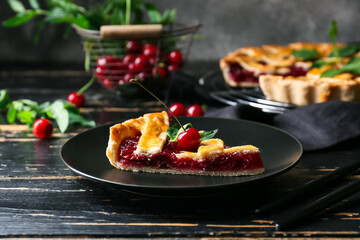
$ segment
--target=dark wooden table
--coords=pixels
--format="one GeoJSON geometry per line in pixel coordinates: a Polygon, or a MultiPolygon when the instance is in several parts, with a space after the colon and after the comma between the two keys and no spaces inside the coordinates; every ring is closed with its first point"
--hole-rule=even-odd
{"type": "MultiPolygon", "coordinates": [[[[339,208],[334,212],[308,219],[303,223],[287,231],[276,231],[274,222],[292,213],[282,212],[258,218],[252,210],[295,190],[295,188],[351,162],[360,160],[360,148],[357,142],[351,141],[326,150],[304,153],[296,167],[277,177],[262,182],[239,187],[211,196],[188,198],[167,198],[136,195],[111,186],[89,180],[74,173],[63,164],[59,154],[60,148],[69,138],[87,129],[80,129],[61,135],[56,128],[52,138],[46,140],[36,139],[26,126],[20,124],[10,125],[6,122],[5,113],[0,113],[0,237],[10,237],[14,238],[27,237],[123,237],[142,238],[153,237],[200,238],[204,237],[297,238],[312,237],[321,238],[360,237],[360,217],[359,194],[355,195],[347,208],[339,208]]],[[[21,68],[2,67],[0,73],[0,89],[8,89],[12,99],[27,98],[41,102],[65,98],[69,92],[76,90],[90,78],[81,68],[53,67],[44,68],[33,66],[21,68]]],[[[81,109],[84,116],[97,122],[97,126],[138,116],[148,112],[158,111],[163,109],[157,102],[150,99],[142,101],[130,100],[117,101],[104,89],[94,86],[86,94],[88,101],[86,106],[81,109]]],[[[356,173],[343,180],[340,184],[349,182],[360,177],[356,173]]],[[[321,194],[338,186],[334,184],[318,191],[321,194]]],[[[195,75],[207,70],[196,67],[195,75]]]]}

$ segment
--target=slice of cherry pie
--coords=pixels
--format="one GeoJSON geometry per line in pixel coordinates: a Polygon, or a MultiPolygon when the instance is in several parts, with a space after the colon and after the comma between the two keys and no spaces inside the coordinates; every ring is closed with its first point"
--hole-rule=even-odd
{"type": "Polygon", "coordinates": [[[132,119],[115,125],[110,128],[110,135],[106,154],[112,165],[118,169],[127,170],[138,172],[138,171],[154,173],[189,174],[197,175],[228,176],[253,175],[263,173],[264,168],[258,148],[248,145],[233,147],[227,147],[221,139],[214,138],[201,141],[199,147],[193,151],[181,149],[176,142],[169,142],[166,132],[169,127],[169,117],[165,111],[160,113],[150,113],[136,119],[132,119]]]}

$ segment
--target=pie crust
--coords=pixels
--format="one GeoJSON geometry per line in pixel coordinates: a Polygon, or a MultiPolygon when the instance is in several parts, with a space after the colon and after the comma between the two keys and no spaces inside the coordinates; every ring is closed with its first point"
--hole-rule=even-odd
{"type": "Polygon", "coordinates": [[[167,138],[166,131],[169,127],[169,117],[165,111],[158,113],[150,113],[136,119],[131,119],[110,127],[110,134],[106,154],[111,164],[116,168],[123,170],[157,173],[186,174],[220,176],[229,176],[252,175],[259,174],[264,172],[264,167],[260,156],[259,149],[251,145],[238,146],[234,147],[227,147],[221,139],[215,138],[201,141],[199,147],[193,151],[187,151],[179,148],[176,143],[170,143],[167,138]]]}
{"type": "MultiPolygon", "coordinates": [[[[265,45],[257,47],[246,47],[240,48],[235,51],[228,54],[224,58],[220,59],[219,65],[226,83],[233,87],[252,87],[260,85],[258,81],[259,76],[268,74],[284,76],[287,75],[291,75],[294,68],[303,68],[306,72],[311,66],[313,62],[305,61],[300,58],[296,58],[293,54],[293,50],[310,49],[315,49],[319,54],[318,58],[326,57],[332,52],[334,48],[332,43],[315,43],[295,42],[297,43],[292,43],[286,46],[276,45],[265,45]],[[243,76],[234,76],[231,72],[233,66],[244,71],[253,76],[252,81],[249,81],[247,75],[243,76]]],[[[338,44],[338,47],[342,47],[344,44],[338,44]]]]}
{"type": "MultiPolygon", "coordinates": [[[[286,46],[270,45],[266,45],[259,47],[247,47],[241,48],[232,53],[230,53],[224,58],[220,60],[220,67],[223,72],[224,78],[227,84],[233,87],[242,87],[255,86],[259,85],[266,98],[270,100],[302,106],[314,103],[319,103],[331,100],[354,101],[360,101],[360,78],[359,74],[344,72],[338,74],[332,77],[322,77],[322,73],[328,70],[335,69],[340,69],[354,57],[360,57],[360,52],[355,52],[352,56],[339,58],[329,57],[330,53],[335,49],[333,43],[314,43],[296,42],[286,46]],[[293,55],[294,50],[316,50],[318,55],[315,59],[306,61],[293,55]],[[235,79],[234,72],[230,74],[231,69],[241,69],[241,71],[247,71],[252,73],[258,82],[254,81],[247,82],[246,79],[235,79]],[[314,60],[320,60],[327,63],[319,66],[314,65],[314,60]]],[[[340,50],[346,44],[337,44],[337,46],[340,50]]],[[[238,74],[240,77],[244,75],[238,74]]]]}

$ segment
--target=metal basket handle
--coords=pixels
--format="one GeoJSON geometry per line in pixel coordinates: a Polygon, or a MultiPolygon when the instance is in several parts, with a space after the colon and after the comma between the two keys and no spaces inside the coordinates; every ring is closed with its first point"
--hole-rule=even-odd
{"type": "Polygon", "coordinates": [[[101,26],[100,31],[100,35],[101,39],[106,40],[113,40],[130,39],[153,38],[160,37],[162,34],[163,30],[163,26],[160,24],[146,24],[144,25],[107,25],[101,26]]]}

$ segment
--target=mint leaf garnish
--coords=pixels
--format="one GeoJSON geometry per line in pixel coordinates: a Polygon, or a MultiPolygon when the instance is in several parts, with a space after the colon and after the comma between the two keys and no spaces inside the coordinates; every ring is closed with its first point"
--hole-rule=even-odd
{"type": "Polygon", "coordinates": [[[300,58],[304,60],[309,60],[316,59],[319,55],[319,53],[314,49],[302,49],[300,50],[294,50],[292,54],[297,58],[300,58]]]}
{"type": "Polygon", "coordinates": [[[215,129],[215,130],[200,132],[201,141],[202,140],[206,140],[210,139],[214,137],[218,131],[218,129],[215,129]]]}
{"type": "Polygon", "coordinates": [[[329,36],[333,43],[334,47],[333,53],[334,51],[334,55],[338,60],[340,56],[339,55],[339,51],[337,45],[336,39],[338,31],[337,26],[337,21],[333,20],[332,23],[332,25],[330,29],[329,30],[329,36]]]}
{"type": "Polygon", "coordinates": [[[343,66],[342,68],[338,69],[332,69],[328,70],[321,74],[321,77],[333,77],[338,74],[348,72],[353,73],[360,74],[360,57],[356,57],[354,58],[343,66]]]}
{"type": "MultiPolygon", "coordinates": [[[[360,51],[360,44],[349,44],[344,47],[339,49],[338,50],[339,57],[348,57],[360,51]]],[[[332,51],[329,56],[330,57],[335,57],[335,53],[336,52],[332,51]]]]}
{"type": "MultiPolygon", "coordinates": [[[[180,127],[180,128],[175,124],[169,127],[167,131],[166,132],[169,138],[169,141],[172,142],[177,142],[177,138],[180,133],[189,128],[193,128],[192,127],[191,123],[186,123],[188,124],[183,125],[184,129],[180,127]]],[[[204,131],[199,131],[199,133],[202,141],[203,140],[207,140],[213,138],[218,131],[218,129],[214,129],[216,130],[204,131]]]]}

